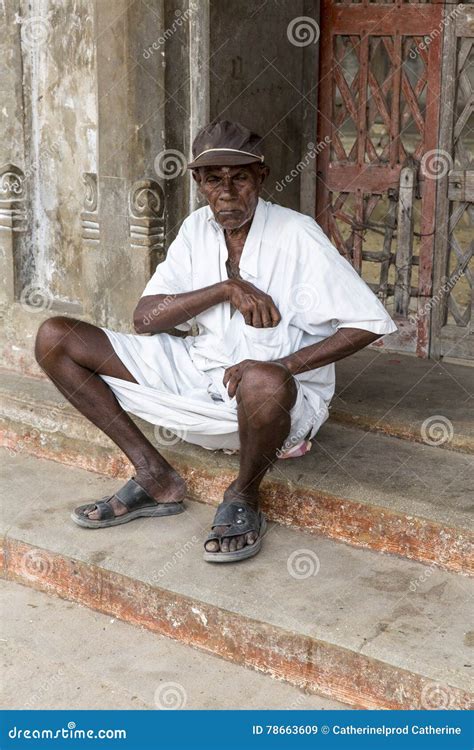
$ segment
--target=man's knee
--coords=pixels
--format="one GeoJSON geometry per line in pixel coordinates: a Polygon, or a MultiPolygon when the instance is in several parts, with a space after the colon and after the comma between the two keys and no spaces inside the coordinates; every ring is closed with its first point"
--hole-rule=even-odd
{"type": "Polygon", "coordinates": [[[40,325],[36,335],[35,346],[35,356],[36,360],[40,365],[45,363],[50,358],[56,356],[63,351],[67,345],[68,336],[70,332],[73,319],[62,316],[55,316],[46,320],[40,325]]]}
{"type": "Polygon", "coordinates": [[[276,363],[267,363],[263,362],[251,365],[245,369],[237,393],[237,400],[246,404],[258,405],[262,411],[279,406],[288,411],[295,403],[297,391],[296,382],[285,367],[276,363]]]}

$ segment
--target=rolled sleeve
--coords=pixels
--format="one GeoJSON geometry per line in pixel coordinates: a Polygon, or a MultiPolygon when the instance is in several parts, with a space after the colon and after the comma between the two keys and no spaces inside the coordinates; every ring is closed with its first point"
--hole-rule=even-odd
{"type": "Polygon", "coordinates": [[[302,312],[303,326],[308,333],[316,335],[329,327],[334,331],[344,328],[356,328],[372,332],[379,335],[386,335],[396,331],[397,327],[379,300],[346,259],[342,257],[316,223],[306,225],[305,230],[298,240],[300,246],[298,255],[300,259],[298,276],[308,290],[307,304],[302,312]]]}

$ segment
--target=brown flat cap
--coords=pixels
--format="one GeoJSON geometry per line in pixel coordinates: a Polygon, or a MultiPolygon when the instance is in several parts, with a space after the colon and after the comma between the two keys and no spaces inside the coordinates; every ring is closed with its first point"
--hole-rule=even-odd
{"type": "Polygon", "coordinates": [[[255,162],[263,163],[264,157],[261,144],[262,138],[239,123],[224,120],[209,124],[199,131],[193,143],[193,160],[188,164],[187,169],[193,169],[203,166],[230,166],[247,164],[255,162]]]}

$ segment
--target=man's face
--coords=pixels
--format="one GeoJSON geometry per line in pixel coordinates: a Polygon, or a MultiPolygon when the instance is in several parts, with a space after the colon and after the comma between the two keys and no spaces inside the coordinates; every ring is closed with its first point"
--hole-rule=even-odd
{"type": "Polygon", "coordinates": [[[251,220],[254,214],[262,184],[268,171],[268,167],[258,164],[251,164],[243,166],[223,167],[202,167],[192,173],[198,183],[200,191],[207,201],[217,222],[226,230],[236,230],[251,220]]]}

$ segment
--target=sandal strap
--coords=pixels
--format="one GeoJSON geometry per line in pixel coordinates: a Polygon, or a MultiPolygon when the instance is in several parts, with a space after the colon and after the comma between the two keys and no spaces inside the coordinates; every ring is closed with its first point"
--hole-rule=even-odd
{"type": "Polygon", "coordinates": [[[114,493],[117,498],[125,505],[128,511],[137,510],[148,507],[156,506],[156,500],[152,497],[132,478],[124,486],[114,493]]]}
{"type": "Polygon", "coordinates": [[[259,533],[262,521],[262,515],[261,511],[256,511],[246,504],[238,501],[234,501],[230,503],[222,503],[218,508],[214,518],[211,531],[206,541],[219,540],[225,537],[239,536],[252,531],[259,533]],[[219,526],[228,526],[224,532],[217,534],[214,529],[219,526]]]}

